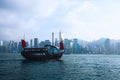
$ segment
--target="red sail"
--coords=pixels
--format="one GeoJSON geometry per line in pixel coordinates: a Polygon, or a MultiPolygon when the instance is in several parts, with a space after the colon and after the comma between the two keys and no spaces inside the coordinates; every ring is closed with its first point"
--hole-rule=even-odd
{"type": "Polygon", "coordinates": [[[26,47],[26,43],[25,40],[21,40],[22,44],[22,47],[25,48],[26,47]]]}
{"type": "Polygon", "coordinates": [[[64,50],[64,46],[62,41],[60,41],[60,50],[64,50]]]}

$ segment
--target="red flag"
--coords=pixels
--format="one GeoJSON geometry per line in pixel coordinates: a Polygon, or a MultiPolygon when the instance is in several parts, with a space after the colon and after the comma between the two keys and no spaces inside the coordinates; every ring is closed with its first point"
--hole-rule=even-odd
{"type": "Polygon", "coordinates": [[[21,40],[22,44],[22,47],[25,48],[26,47],[26,43],[25,40],[21,40]]]}

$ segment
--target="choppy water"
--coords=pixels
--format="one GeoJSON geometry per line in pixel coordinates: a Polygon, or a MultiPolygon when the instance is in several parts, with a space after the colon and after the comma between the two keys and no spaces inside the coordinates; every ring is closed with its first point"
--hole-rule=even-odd
{"type": "Polygon", "coordinates": [[[57,61],[56,60],[46,61],[28,61],[23,58],[22,58],[20,54],[0,54],[0,80],[120,80],[120,55],[64,55],[61,60],[57,61]]]}

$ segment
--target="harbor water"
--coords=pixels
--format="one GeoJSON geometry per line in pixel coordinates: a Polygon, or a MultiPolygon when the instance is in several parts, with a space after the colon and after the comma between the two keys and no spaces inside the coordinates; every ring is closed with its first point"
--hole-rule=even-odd
{"type": "Polygon", "coordinates": [[[25,60],[20,54],[16,54],[8,53],[10,54],[1,53],[0,56],[0,80],[120,80],[120,55],[100,55],[94,54],[96,55],[81,54],[77,54],[65,55],[65,54],[62,56],[61,60],[40,61],[31,61],[25,60]]]}

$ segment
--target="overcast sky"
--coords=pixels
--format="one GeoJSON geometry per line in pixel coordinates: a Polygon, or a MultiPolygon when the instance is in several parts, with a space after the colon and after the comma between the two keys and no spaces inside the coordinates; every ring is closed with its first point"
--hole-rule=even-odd
{"type": "Polygon", "coordinates": [[[0,0],[0,40],[21,40],[19,39],[23,38],[24,32],[27,39],[38,37],[40,40],[51,39],[51,33],[54,32],[56,37],[58,38],[58,34],[61,29],[63,34],[64,34],[64,38],[70,38],[68,39],[75,38],[76,38],[84,40],[93,40],[98,39],[103,37],[107,38],[108,37],[114,39],[120,39],[120,0],[0,0]]]}

